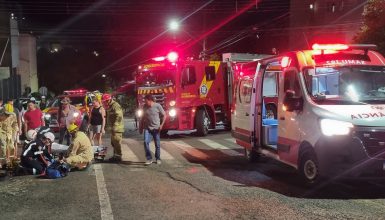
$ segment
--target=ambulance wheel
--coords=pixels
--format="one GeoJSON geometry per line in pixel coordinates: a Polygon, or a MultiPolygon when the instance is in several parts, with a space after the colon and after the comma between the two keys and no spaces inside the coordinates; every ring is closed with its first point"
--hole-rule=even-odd
{"type": "Polygon", "coordinates": [[[254,150],[249,150],[251,149],[244,148],[244,153],[247,160],[252,163],[257,162],[260,157],[260,154],[254,150]]]}
{"type": "Polygon", "coordinates": [[[208,134],[210,125],[210,120],[205,111],[203,110],[205,109],[201,109],[197,111],[196,118],[196,123],[197,135],[200,136],[205,136],[208,134]]]}
{"type": "Polygon", "coordinates": [[[306,150],[300,155],[299,173],[302,179],[304,184],[308,185],[314,185],[318,182],[320,178],[319,167],[318,161],[315,154],[312,150],[306,150]]]}

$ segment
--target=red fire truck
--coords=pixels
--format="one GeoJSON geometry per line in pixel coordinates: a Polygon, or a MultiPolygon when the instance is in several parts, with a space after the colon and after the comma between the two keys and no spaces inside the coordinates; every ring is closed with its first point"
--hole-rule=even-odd
{"type": "MultiPolygon", "coordinates": [[[[232,76],[231,65],[225,62],[217,61],[185,60],[180,59],[176,52],[170,52],[167,56],[153,58],[151,62],[139,66],[135,78],[136,82],[137,100],[138,104],[137,117],[140,118],[143,113],[142,108],[144,104],[144,96],[148,94],[153,95],[157,102],[163,106],[168,116],[162,132],[165,133],[169,130],[192,130],[196,129],[198,135],[203,136],[208,134],[209,129],[213,129],[218,125],[222,125],[230,129],[230,108],[232,96],[232,76]]],[[[231,56],[227,56],[225,61],[230,61],[231,56]]],[[[250,55],[249,61],[257,56],[250,55]]]]}

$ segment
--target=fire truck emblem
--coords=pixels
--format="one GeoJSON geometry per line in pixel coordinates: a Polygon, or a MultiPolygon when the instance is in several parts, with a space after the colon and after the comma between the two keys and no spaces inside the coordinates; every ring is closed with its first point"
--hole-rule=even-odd
{"type": "Polygon", "coordinates": [[[205,95],[203,96],[207,95],[208,91],[208,89],[206,85],[204,83],[200,88],[200,95],[205,95]]]}

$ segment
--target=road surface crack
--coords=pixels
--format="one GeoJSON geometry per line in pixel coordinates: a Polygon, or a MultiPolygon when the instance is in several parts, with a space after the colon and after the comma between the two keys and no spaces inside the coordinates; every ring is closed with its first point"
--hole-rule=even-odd
{"type": "Polygon", "coordinates": [[[180,182],[188,185],[193,188],[199,192],[214,196],[215,196],[215,195],[207,191],[205,191],[201,189],[193,184],[185,180],[179,179],[172,175],[170,172],[160,171],[161,172],[165,174],[171,179],[177,182],[180,182]]]}

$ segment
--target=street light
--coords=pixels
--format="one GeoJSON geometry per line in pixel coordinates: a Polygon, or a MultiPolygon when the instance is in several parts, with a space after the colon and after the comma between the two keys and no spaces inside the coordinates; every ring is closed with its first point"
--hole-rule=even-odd
{"type": "Polygon", "coordinates": [[[179,29],[179,25],[180,26],[178,21],[173,20],[173,22],[172,20],[169,24],[169,29],[173,31],[177,31],[179,29]]]}
{"type": "Polygon", "coordinates": [[[106,78],[106,74],[102,74],[102,78],[106,78]]]}

